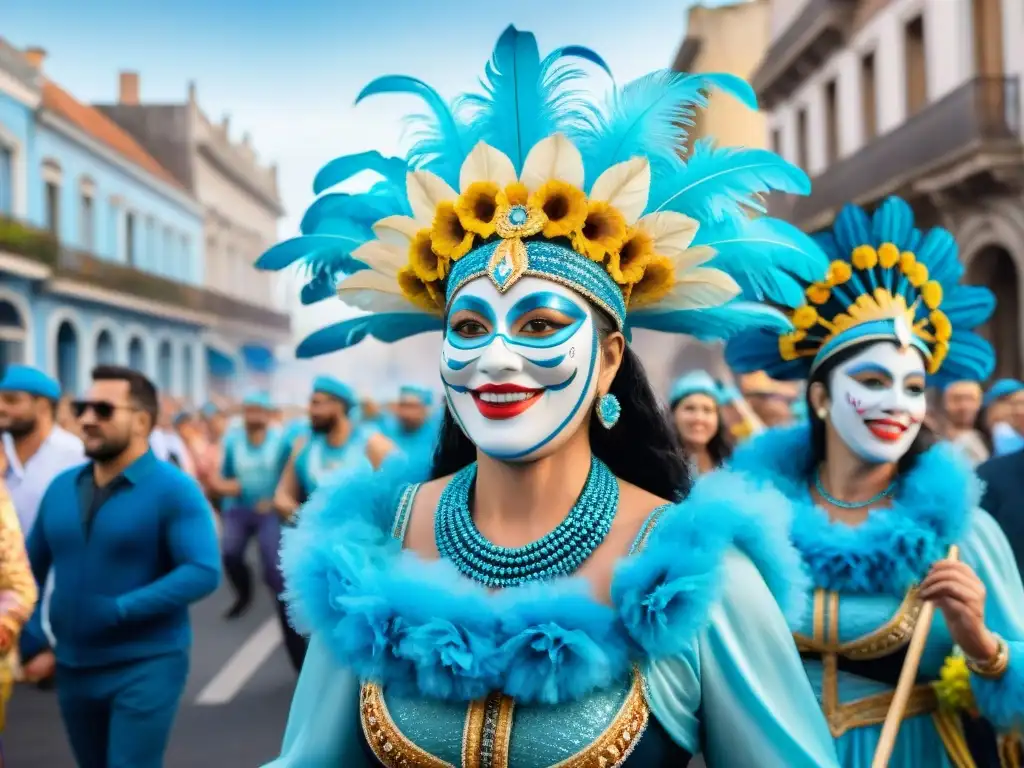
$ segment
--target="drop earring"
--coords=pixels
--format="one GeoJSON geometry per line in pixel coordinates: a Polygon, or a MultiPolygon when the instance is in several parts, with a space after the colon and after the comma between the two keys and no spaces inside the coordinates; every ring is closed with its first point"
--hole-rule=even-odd
{"type": "Polygon", "coordinates": [[[823,421],[827,420],[828,414],[828,410],[824,408],[817,410],[816,414],[819,419],[823,421]]]}
{"type": "Polygon", "coordinates": [[[600,397],[597,402],[596,411],[596,415],[601,425],[608,431],[617,424],[621,415],[621,406],[619,400],[615,395],[608,393],[600,397]]]}

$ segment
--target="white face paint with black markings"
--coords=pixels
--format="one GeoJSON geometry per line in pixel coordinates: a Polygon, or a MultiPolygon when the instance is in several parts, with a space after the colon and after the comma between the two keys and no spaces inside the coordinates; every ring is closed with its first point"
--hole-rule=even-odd
{"type": "Polygon", "coordinates": [[[831,395],[830,420],[833,427],[855,455],[870,463],[889,463],[897,461],[907,453],[920,431],[927,409],[925,392],[926,370],[922,354],[915,347],[900,347],[891,342],[878,342],[868,347],[836,368],[831,374],[830,389],[831,395]]]}
{"type": "Polygon", "coordinates": [[[560,284],[532,276],[522,278],[504,295],[484,276],[465,285],[454,298],[448,312],[440,368],[448,402],[457,422],[473,443],[487,455],[503,461],[529,461],[554,452],[581,426],[593,404],[597,389],[598,339],[593,310],[582,297],[560,284]]]}

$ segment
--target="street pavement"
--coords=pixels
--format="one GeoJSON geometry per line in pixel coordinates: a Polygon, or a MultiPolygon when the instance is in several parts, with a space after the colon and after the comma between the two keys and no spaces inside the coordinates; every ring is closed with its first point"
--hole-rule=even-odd
{"type": "MultiPolygon", "coordinates": [[[[278,754],[295,679],[283,647],[272,600],[265,589],[261,590],[251,610],[237,621],[227,622],[221,616],[232,601],[228,587],[224,587],[192,610],[194,638],[190,675],[167,753],[165,768],[257,768],[278,754]]],[[[76,768],[59,717],[56,693],[39,691],[33,687],[19,686],[10,704],[4,738],[4,756],[10,768],[76,768]]]]}

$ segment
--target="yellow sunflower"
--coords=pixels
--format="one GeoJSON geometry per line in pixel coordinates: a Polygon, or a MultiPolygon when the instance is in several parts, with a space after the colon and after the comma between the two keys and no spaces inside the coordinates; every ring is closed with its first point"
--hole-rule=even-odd
{"type": "Polygon", "coordinates": [[[498,198],[501,193],[500,187],[494,182],[481,181],[470,184],[467,190],[461,194],[455,205],[455,210],[462,225],[465,230],[485,238],[492,236],[495,231],[495,216],[499,206],[498,198]]]}
{"type": "Polygon", "coordinates": [[[406,266],[398,271],[397,280],[399,287],[404,297],[414,305],[426,311],[434,313],[443,308],[443,301],[438,301],[438,281],[425,281],[418,275],[412,266],[406,266]]]}
{"type": "Polygon", "coordinates": [[[627,238],[620,250],[610,253],[607,267],[609,274],[618,284],[635,284],[643,277],[645,268],[656,255],[654,249],[654,240],[646,231],[638,229],[630,229],[627,233],[627,238]]]}
{"type": "Polygon", "coordinates": [[[520,182],[515,182],[508,185],[497,194],[497,205],[502,208],[510,207],[516,205],[527,205],[529,196],[528,190],[524,184],[520,182]]]}
{"type": "Polygon", "coordinates": [[[675,282],[675,265],[669,257],[653,254],[645,267],[642,277],[633,285],[628,299],[630,308],[642,307],[653,304],[665,297],[671,290],[675,282]]]}
{"type": "Polygon", "coordinates": [[[604,262],[608,254],[620,249],[626,240],[627,226],[622,215],[605,201],[589,200],[587,216],[582,226],[571,234],[572,248],[596,262],[604,262]]]}
{"type": "MultiPolygon", "coordinates": [[[[438,256],[454,261],[459,259],[468,253],[472,247],[474,236],[472,232],[466,230],[457,214],[453,203],[447,201],[438,204],[430,232],[431,241],[434,253],[438,256]]],[[[438,277],[444,277],[443,272],[439,272],[438,277]]],[[[434,279],[423,274],[424,279],[434,279]]]]}
{"type": "Polygon", "coordinates": [[[587,218],[588,210],[587,198],[583,191],[561,180],[549,180],[529,196],[528,206],[543,210],[548,220],[543,229],[543,237],[550,239],[569,236],[573,232],[582,228],[587,218]]]}
{"type": "Polygon", "coordinates": [[[438,256],[433,245],[432,229],[423,229],[417,232],[410,245],[409,252],[409,266],[421,281],[427,282],[444,278],[447,273],[450,261],[445,257],[438,256]]]}

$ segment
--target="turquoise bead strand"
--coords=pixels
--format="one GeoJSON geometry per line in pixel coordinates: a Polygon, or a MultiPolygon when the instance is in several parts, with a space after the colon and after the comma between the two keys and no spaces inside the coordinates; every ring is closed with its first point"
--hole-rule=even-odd
{"type": "Polygon", "coordinates": [[[478,530],[472,518],[470,507],[471,492],[476,478],[476,464],[471,464],[456,474],[442,493],[435,517],[435,538],[440,555],[451,561],[462,574],[490,588],[502,588],[573,574],[606,537],[617,510],[619,494],[617,479],[605,464],[594,456],[583,491],[565,519],[552,531],[543,537],[522,547],[510,548],[492,544],[478,530]]]}

